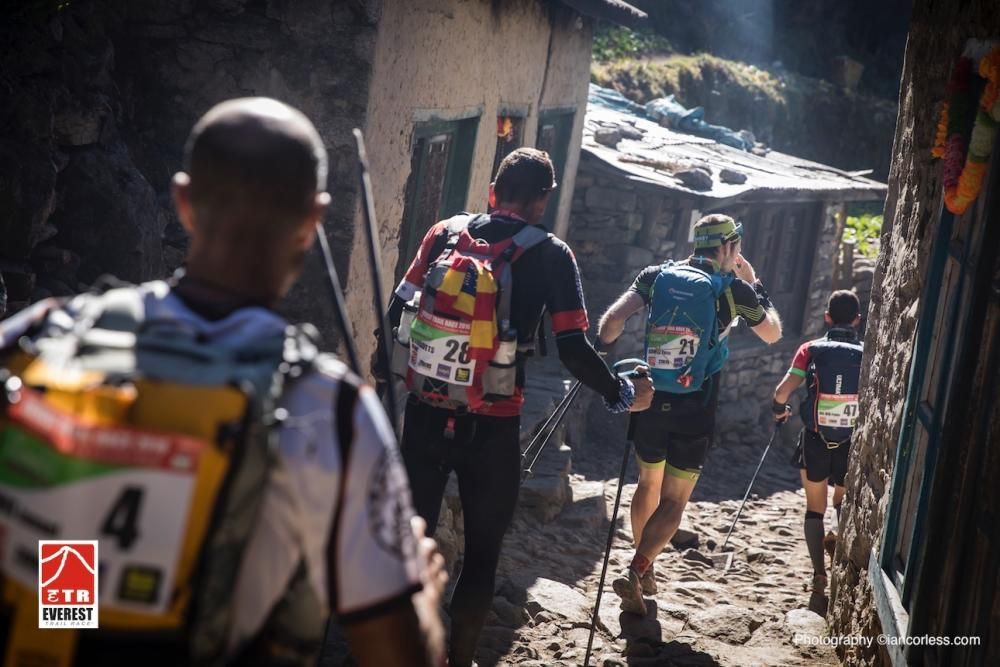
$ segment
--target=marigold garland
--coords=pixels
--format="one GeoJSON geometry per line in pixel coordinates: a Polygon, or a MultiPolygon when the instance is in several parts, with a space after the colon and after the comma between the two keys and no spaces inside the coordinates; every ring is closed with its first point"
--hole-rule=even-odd
{"type": "Polygon", "coordinates": [[[944,158],[943,178],[945,190],[945,205],[953,214],[962,214],[980,194],[1000,123],[1000,46],[981,59],[978,66],[978,74],[988,82],[981,95],[970,133],[968,123],[964,121],[971,111],[970,86],[972,60],[964,57],[958,60],[948,87],[949,96],[941,110],[932,155],[944,158]]]}
{"type": "Polygon", "coordinates": [[[932,149],[932,156],[936,158],[942,158],[944,154],[947,135],[948,117],[948,111],[949,105],[946,99],[942,105],[941,113],[940,114],[933,148],[932,149]]]}

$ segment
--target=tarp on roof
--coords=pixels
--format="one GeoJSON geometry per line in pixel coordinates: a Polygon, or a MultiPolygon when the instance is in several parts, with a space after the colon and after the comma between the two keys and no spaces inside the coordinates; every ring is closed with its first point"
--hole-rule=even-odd
{"type": "Polygon", "coordinates": [[[706,138],[674,132],[646,118],[637,106],[593,85],[585,119],[582,150],[631,180],[698,197],[717,200],[764,201],[801,201],[805,200],[872,201],[884,198],[886,190],[885,184],[829,166],[774,151],[761,155],[731,147],[706,138]],[[707,167],[711,174],[711,189],[699,190],[690,188],[672,174],[696,166],[707,167]],[[630,138],[622,138],[614,148],[594,141],[594,132],[601,128],[614,129],[624,126],[630,138]],[[744,183],[724,182],[722,170],[730,170],[746,177],[744,183]]]}
{"type": "Polygon", "coordinates": [[[644,25],[648,18],[646,13],[622,0],[558,0],[563,4],[570,7],[584,15],[631,27],[640,27],[644,25]]]}

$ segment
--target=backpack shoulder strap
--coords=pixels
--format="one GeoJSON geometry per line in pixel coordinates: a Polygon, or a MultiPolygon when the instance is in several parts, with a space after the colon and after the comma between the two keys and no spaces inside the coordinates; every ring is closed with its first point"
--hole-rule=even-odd
{"type": "Polygon", "coordinates": [[[517,248],[510,262],[517,260],[523,252],[549,239],[552,235],[544,229],[538,226],[532,225],[526,225],[512,237],[512,243],[517,248]]]}

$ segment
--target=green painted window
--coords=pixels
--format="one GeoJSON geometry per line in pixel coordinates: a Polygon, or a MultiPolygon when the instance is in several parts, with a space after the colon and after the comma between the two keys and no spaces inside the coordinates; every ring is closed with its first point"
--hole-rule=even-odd
{"type": "MultiPolygon", "coordinates": [[[[548,153],[553,163],[556,180],[560,188],[563,187],[563,181],[575,116],[575,110],[556,109],[556,110],[542,111],[540,115],[536,147],[548,153]]],[[[542,223],[551,230],[557,213],[559,196],[558,190],[551,195],[542,223]]]]}
{"type": "Polygon", "coordinates": [[[423,236],[434,223],[463,211],[467,199],[472,162],[479,117],[458,120],[422,122],[414,126],[411,172],[407,183],[403,222],[400,237],[400,254],[396,269],[396,279],[400,278],[413,258],[423,236]]]}

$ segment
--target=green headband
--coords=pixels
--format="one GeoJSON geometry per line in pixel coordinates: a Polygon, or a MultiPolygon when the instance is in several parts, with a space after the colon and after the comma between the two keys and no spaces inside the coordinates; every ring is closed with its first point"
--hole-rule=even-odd
{"type": "Polygon", "coordinates": [[[742,223],[737,223],[731,219],[714,224],[695,228],[694,244],[696,249],[718,247],[729,241],[742,237],[743,228],[742,223]]]}

